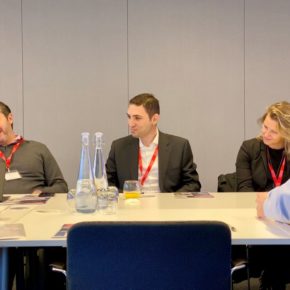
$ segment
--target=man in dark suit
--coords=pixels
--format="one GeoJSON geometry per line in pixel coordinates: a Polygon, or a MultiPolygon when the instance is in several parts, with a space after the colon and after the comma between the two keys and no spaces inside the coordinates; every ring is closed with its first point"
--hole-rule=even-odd
{"type": "Polygon", "coordinates": [[[139,180],[141,184],[143,191],[158,192],[174,192],[178,191],[189,192],[193,192],[200,191],[200,184],[190,145],[187,139],[160,132],[157,127],[160,115],[159,101],[153,95],[145,93],[136,96],[130,100],[127,113],[130,132],[131,136],[124,137],[114,141],[112,144],[106,166],[109,185],[116,185],[121,191],[125,180],[139,180]]]}

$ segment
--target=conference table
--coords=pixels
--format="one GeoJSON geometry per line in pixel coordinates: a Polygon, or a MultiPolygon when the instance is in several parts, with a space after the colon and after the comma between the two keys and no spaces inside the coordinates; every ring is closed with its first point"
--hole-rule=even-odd
{"type": "Polygon", "coordinates": [[[138,200],[125,200],[122,194],[119,195],[117,214],[107,215],[97,212],[90,214],[79,213],[69,207],[66,198],[66,194],[57,194],[43,203],[28,202],[19,204],[10,203],[19,195],[12,196],[9,203],[0,203],[0,289],[7,289],[7,262],[8,258],[7,251],[8,247],[66,247],[66,235],[62,236],[56,235],[64,225],[70,225],[84,221],[121,221],[125,222],[152,221],[164,222],[173,221],[215,220],[227,223],[231,229],[233,245],[290,245],[290,225],[281,223],[266,219],[257,219],[255,204],[256,193],[202,193],[198,194],[182,193],[171,193],[145,194],[138,200]],[[17,225],[15,232],[20,229],[20,233],[7,233],[12,236],[1,236],[1,229],[12,227],[17,225]]]}

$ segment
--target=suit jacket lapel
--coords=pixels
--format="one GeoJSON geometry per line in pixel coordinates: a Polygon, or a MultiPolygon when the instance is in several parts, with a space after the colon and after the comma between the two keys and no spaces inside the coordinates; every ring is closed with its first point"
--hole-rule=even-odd
{"type": "Polygon", "coordinates": [[[132,140],[128,146],[131,148],[128,148],[129,155],[128,156],[128,161],[130,173],[130,178],[133,180],[138,180],[138,161],[139,143],[139,139],[137,138],[132,137],[132,140]]]}
{"type": "Polygon", "coordinates": [[[166,135],[166,134],[163,133],[159,131],[159,139],[158,144],[159,148],[158,155],[158,161],[159,181],[159,185],[161,192],[164,192],[164,188],[165,184],[164,184],[166,179],[165,178],[167,170],[167,167],[170,156],[170,144],[166,135]]]}
{"type": "MultiPolygon", "coordinates": [[[[266,149],[266,145],[261,141],[261,154],[263,162],[265,173],[266,179],[269,171],[268,169],[267,154],[266,149]]],[[[290,161],[288,159],[290,158],[285,159],[287,160],[287,164],[286,168],[287,172],[287,176],[290,176],[290,161]]],[[[265,180],[265,185],[266,187],[267,180],[265,180]]]]}
{"type": "Polygon", "coordinates": [[[266,146],[261,140],[261,154],[263,162],[265,172],[265,176],[267,176],[268,169],[267,156],[266,150],[266,146]]]}

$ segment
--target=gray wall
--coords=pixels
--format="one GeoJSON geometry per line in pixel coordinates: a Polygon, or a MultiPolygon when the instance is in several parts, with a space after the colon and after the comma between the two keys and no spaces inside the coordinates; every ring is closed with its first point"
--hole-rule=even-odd
{"type": "Polygon", "coordinates": [[[93,132],[104,131],[106,141],[106,153],[108,153],[112,140],[128,134],[126,112],[128,99],[141,92],[152,92],[161,102],[160,130],[188,138],[191,143],[204,191],[216,191],[218,174],[234,171],[236,155],[243,140],[257,135],[259,128],[256,121],[270,103],[281,100],[289,100],[290,84],[288,77],[290,70],[290,0],[84,0],[63,0],[59,1],[35,0],[0,0],[0,99],[9,104],[14,112],[16,130],[28,139],[33,139],[46,143],[57,159],[70,186],[74,188],[78,169],[80,149],[80,132],[85,131],[93,132]]]}

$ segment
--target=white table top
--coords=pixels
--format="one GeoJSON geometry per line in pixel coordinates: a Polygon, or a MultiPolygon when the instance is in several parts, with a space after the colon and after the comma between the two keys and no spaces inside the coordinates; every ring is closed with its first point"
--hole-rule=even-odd
{"type": "Polygon", "coordinates": [[[0,247],[29,246],[66,246],[66,238],[52,238],[63,224],[72,224],[83,221],[171,221],[216,220],[225,222],[235,229],[232,232],[232,244],[290,244],[290,225],[276,222],[269,220],[261,220],[256,217],[255,201],[256,193],[212,193],[213,198],[180,198],[171,193],[161,193],[154,196],[142,197],[135,204],[131,204],[120,195],[117,214],[113,215],[104,215],[97,212],[93,214],[83,214],[71,211],[67,206],[65,194],[58,194],[43,205],[32,205],[16,206],[5,207],[4,205],[0,205],[0,223],[20,223],[24,225],[26,237],[13,240],[0,240],[0,247]]]}

